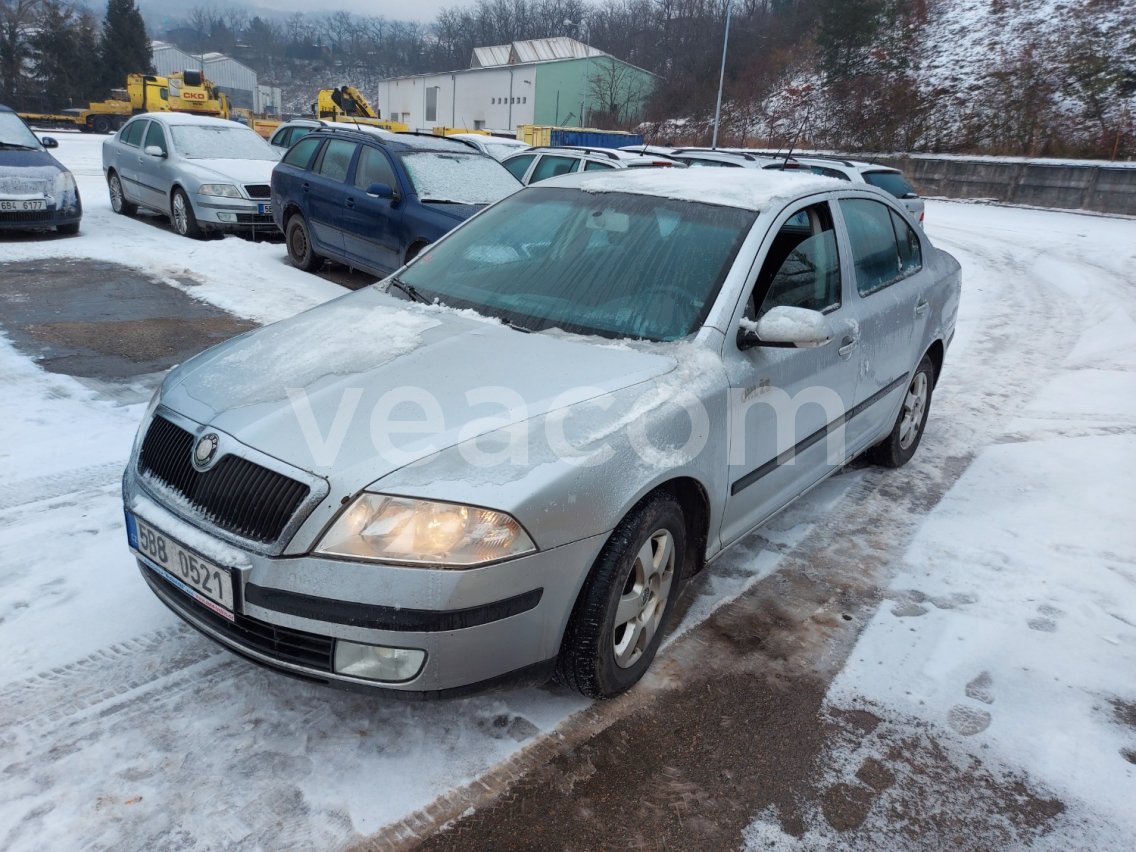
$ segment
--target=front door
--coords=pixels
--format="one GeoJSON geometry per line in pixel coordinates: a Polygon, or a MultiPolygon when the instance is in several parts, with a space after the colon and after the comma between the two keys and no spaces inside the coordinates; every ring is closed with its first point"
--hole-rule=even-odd
{"type": "Polygon", "coordinates": [[[402,213],[404,206],[401,200],[405,195],[386,153],[376,147],[364,144],[360,150],[351,187],[347,191],[343,224],[344,247],[348,261],[377,274],[387,274],[402,264],[402,213]],[[367,194],[366,189],[376,183],[387,184],[400,198],[380,198],[367,194]]]}
{"type": "Polygon", "coordinates": [[[832,210],[828,201],[788,208],[778,217],[750,296],[738,324],[751,326],[776,305],[817,310],[826,316],[836,337],[827,344],[812,348],[760,346],[742,350],[734,342],[736,327],[725,345],[724,359],[731,387],[729,407],[728,491],[721,530],[723,545],[736,540],[843,464],[847,457],[843,421],[854,402],[860,364],[859,331],[840,254],[832,210]]]}

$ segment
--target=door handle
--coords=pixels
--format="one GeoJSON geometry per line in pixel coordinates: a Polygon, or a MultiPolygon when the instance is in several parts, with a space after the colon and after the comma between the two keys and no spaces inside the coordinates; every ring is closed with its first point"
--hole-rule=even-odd
{"type": "Polygon", "coordinates": [[[355,206],[355,199],[352,197],[347,197],[345,201],[346,207],[353,209],[355,206]]]}
{"type": "Polygon", "coordinates": [[[304,192],[308,192],[310,188],[310,184],[308,182],[304,182],[301,186],[302,191],[304,192]]]}
{"type": "Polygon", "coordinates": [[[922,298],[915,306],[915,314],[917,317],[925,314],[929,307],[929,302],[922,298]]]}
{"type": "Polygon", "coordinates": [[[839,356],[843,359],[849,358],[852,354],[858,343],[857,339],[850,335],[843,337],[841,345],[838,349],[839,356]]]}

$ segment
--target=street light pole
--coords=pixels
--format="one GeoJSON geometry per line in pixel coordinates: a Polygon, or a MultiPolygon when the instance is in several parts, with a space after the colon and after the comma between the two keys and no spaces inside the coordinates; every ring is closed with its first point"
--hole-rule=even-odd
{"type": "Polygon", "coordinates": [[[717,147],[720,120],[722,95],[728,43],[732,6],[732,0],[727,0],[725,31],[724,35],[720,76],[715,113],[712,141],[712,149],[716,151],[717,147]]]}

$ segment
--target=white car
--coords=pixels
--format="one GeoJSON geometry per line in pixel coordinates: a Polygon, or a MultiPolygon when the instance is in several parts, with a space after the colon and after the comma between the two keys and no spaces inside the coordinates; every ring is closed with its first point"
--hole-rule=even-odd
{"type": "Polygon", "coordinates": [[[137,115],[103,143],[102,158],[112,208],[117,214],[132,215],[140,206],[168,216],[177,234],[199,239],[211,231],[276,231],[270,204],[272,171],[279,159],[279,152],[248,127],[228,120],[170,112],[137,115]]]}
{"type": "Polygon", "coordinates": [[[856,161],[833,157],[810,157],[794,156],[796,160],[815,174],[822,175],[856,183],[866,183],[884,190],[896,198],[911,214],[920,225],[924,223],[925,205],[915,189],[900,170],[890,167],[863,161],[856,161]]]}
{"type": "Polygon", "coordinates": [[[527,185],[569,173],[651,167],[685,167],[682,163],[665,156],[634,153],[619,149],[566,146],[537,146],[506,158],[502,163],[518,180],[527,185]]]}
{"type": "Polygon", "coordinates": [[[449,134],[449,138],[460,139],[473,144],[477,149],[500,161],[511,155],[525,150],[532,147],[526,143],[516,139],[472,133],[460,133],[458,134],[449,134]]]}

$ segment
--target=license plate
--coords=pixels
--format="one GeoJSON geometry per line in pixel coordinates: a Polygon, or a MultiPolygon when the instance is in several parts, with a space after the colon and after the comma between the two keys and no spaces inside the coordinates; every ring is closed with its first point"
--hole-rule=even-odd
{"type": "Polygon", "coordinates": [[[126,514],[129,543],[152,563],[149,567],[159,567],[163,575],[182,591],[216,613],[231,621],[235,620],[232,576],[228,569],[216,566],[139,519],[126,514]]]}
{"type": "Polygon", "coordinates": [[[30,199],[22,200],[0,199],[0,211],[10,212],[31,211],[40,211],[46,209],[46,201],[43,199],[30,199]]]}
{"type": "Polygon", "coordinates": [[[269,214],[272,212],[272,207],[271,203],[258,203],[258,213],[262,215],[269,214]]]}

